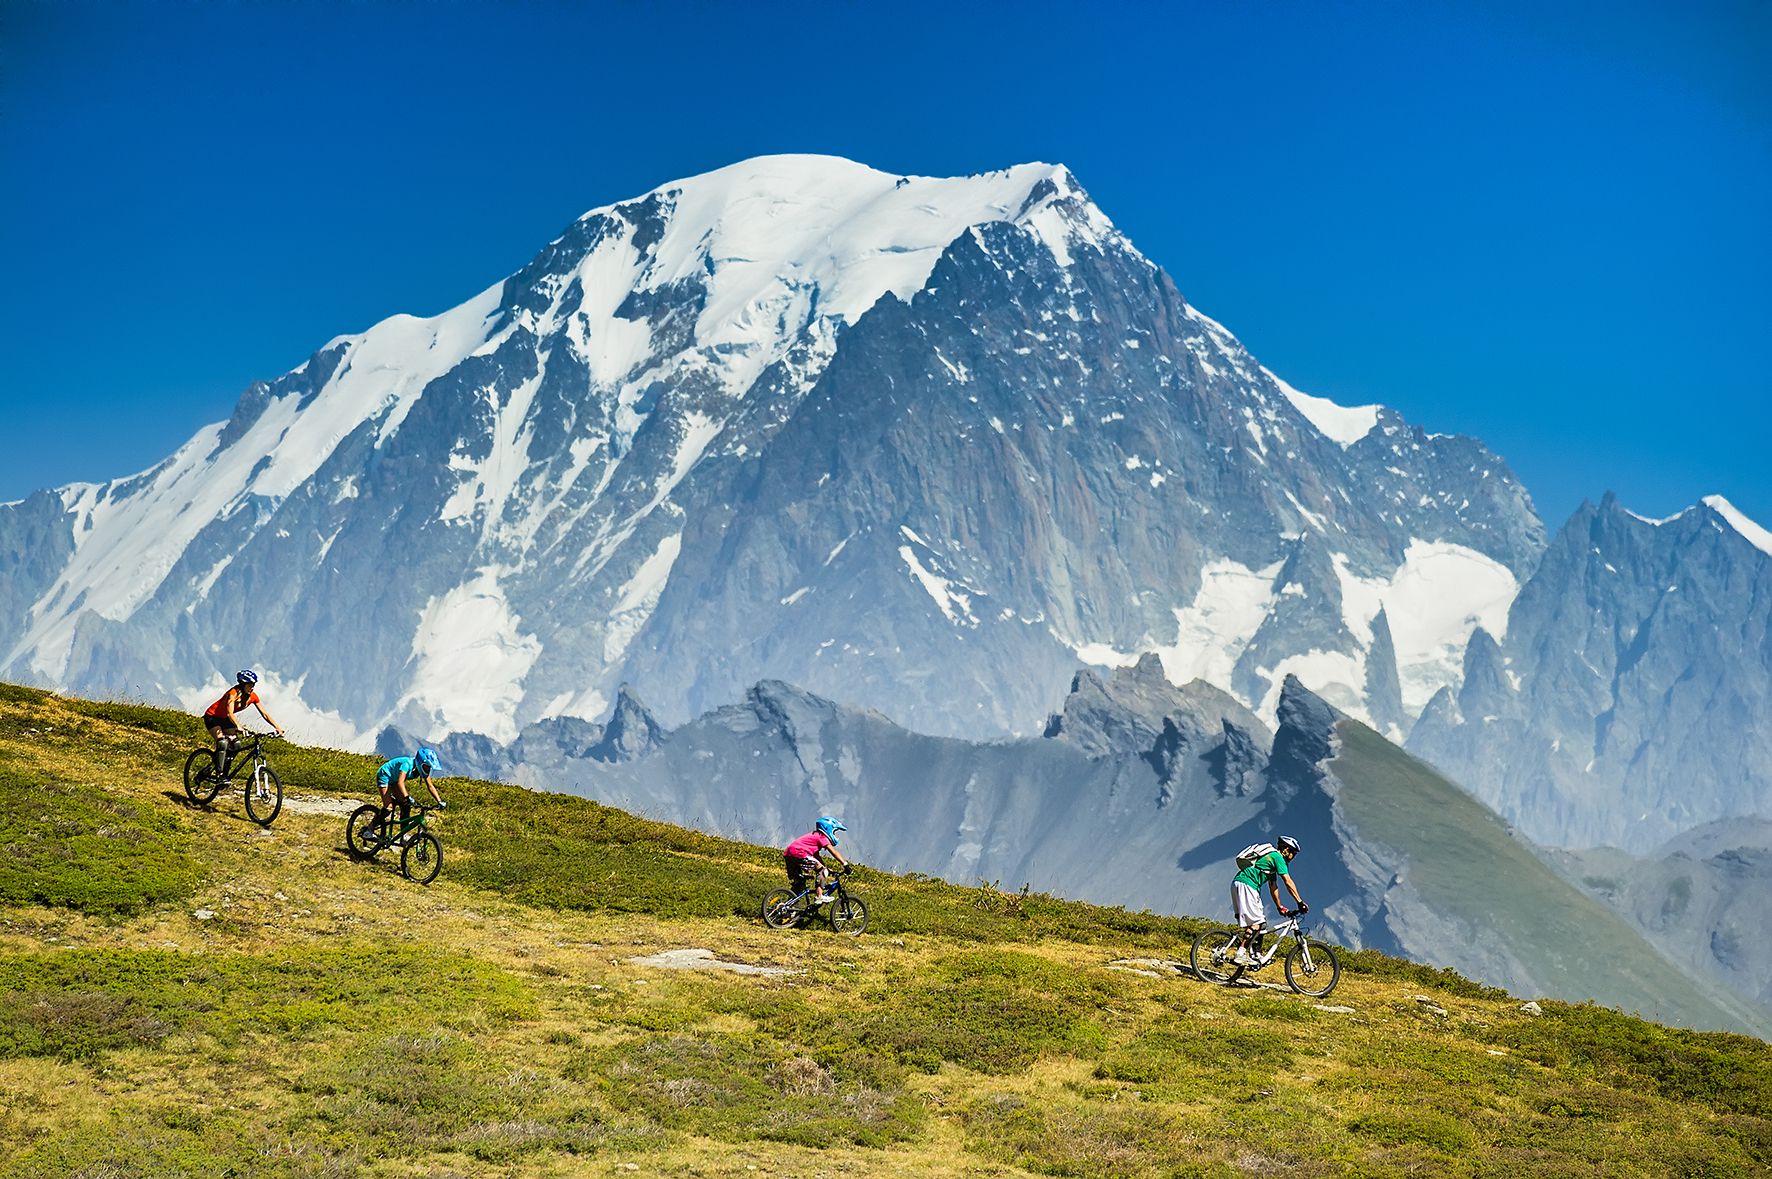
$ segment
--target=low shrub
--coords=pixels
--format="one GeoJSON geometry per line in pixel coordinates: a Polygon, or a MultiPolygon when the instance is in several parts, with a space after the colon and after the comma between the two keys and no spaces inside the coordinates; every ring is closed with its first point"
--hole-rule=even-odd
{"type": "Polygon", "coordinates": [[[1698,1103],[1713,1109],[1760,1116],[1772,1109],[1772,1045],[1746,1035],[1668,1028],[1600,1006],[1544,1001],[1544,1015],[1514,1021],[1496,1030],[1495,1040],[1531,1060],[1620,1088],[1654,1093],[1671,1100],[1698,1103]]]}
{"type": "Polygon", "coordinates": [[[190,896],[207,875],[201,864],[182,850],[191,844],[176,818],[121,799],[92,786],[48,782],[9,766],[0,766],[0,903],[64,907],[99,916],[121,917],[190,896]]]}
{"type": "Polygon", "coordinates": [[[201,1033],[230,1044],[247,1035],[302,1037],[331,1026],[352,1029],[497,1024],[533,1016],[535,1002],[524,985],[498,968],[462,955],[420,948],[359,946],[293,950],[268,955],[208,954],[127,950],[71,950],[0,957],[0,1057],[37,1056],[93,1060],[117,1048],[158,1044],[174,1032],[201,1033]]]}
{"type": "Polygon", "coordinates": [[[644,1117],[665,1127],[732,1142],[762,1139],[824,1148],[840,1143],[881,1146],[913,1137],[924,1123],[923,1105],[903,1086],[903,1070],[885,1064],[871,1054],[859,1053],[860,1069],[842,1053],[820,1059],[790,1052],[776,1040],[763,1036],[677,1034],[651,1037],[613,1047],[603,1056],[602,1071],[610,1101],[620,1110],[644,1117]]]}
{"type": "Polygon", "coordinates": [[[1054,1052],[1093,1056],[1105,1046],[1106,1036],[1093,1017],[1111,999],[1125,996],[1124,983],[1017,950],[976,951],[940,959],[905,986],[892,988],[833,1033],[857,1045],[885,1050],[907,1065],[931,1072],[947,1061],[986,1073],[1005,1073],[1024,1068],[1040,1057],[1054,1052]]]}
{"type": "Polygon", "coordinates": [[[1094,1179],[1220,1174],[1230,1177],[1238,1173],[1229,1163],[1229,1154],[1215,1166],[1211,1151],[1203,1149],[1188,1119],[1178,1111],[1135,1101],[1117,1103],[1043,1099],[1032,1101],[1015,1094],[992,1094],[969,1103],[961,1112],[970,1150],[1009,1165],[1044,1174],[1094,1179]]]}

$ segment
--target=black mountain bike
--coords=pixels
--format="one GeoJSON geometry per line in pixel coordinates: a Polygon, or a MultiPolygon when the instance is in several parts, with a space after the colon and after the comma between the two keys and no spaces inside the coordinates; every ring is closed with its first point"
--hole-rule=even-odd
{"type": "Polygon", "coordinates": [[[265,742],[279,739],[276,735],[248,730],[228,740],[225,774],[213,746],[206,746],[190,752],[184,767],[184,790],[192,802],[204,806],[209,805],[226,785],[235,780],[244,782],[246,809],[250,819],[267,828],[280,813],[283,797],[283,787],[277,774],[267,764],[263,749],[265,742]],[[244,748],[240,743],[243,738],[251,742],[244,748]]]}
{"type": "Polygon", "coordinates": [[[829,904],[828,919],[833,931],[857,936],[866,930],[868,920],[868,907],[862,899],[848,892],[845,882],[849,869],[845,868],[831,877],[832,896],[824,902],[817,899],[819,884],[814,876],[801,891],[790,887],[776,888],[765,895],[761,907],[762,918],[771,928],[786,929],[808,923],[822,906],[829,904]]]}
{"type": "Polygon", "coordinates": [[[397,847],[401,848],[401,871],[406,878],[420,884],[429,884],[439,874],[443,856],[440,840],[428,828],[428,815],[436,806],[414,801],[412,814],[402,822],[396,809],[391,809],[385,823],[378,823],[380,809],[374,804],[365,804],[352,813],[347,823],[347,845],[354,856],[373,859],[382,851],[397,847]]]}

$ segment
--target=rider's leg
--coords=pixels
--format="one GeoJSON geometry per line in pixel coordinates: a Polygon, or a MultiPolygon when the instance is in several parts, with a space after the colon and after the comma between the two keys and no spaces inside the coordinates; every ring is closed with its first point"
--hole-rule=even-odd
{"type": "Polygon", "coordinates": [[[1265,914],[1259,895],[1252,887],[1241,881],[1235,881],[1232,886],[1233,911],[1239,927],[1239,934],[1231,949],[1239,962],[1247,962],[1249,956],[1247,950],[1252,941],[1258,952],[1260,933],[1265,921],[1265,914]]]}
{"type": "Polygon", "coordinates": [[[217,738],[216,762],[219,776],[225,778],[230,770],[232,756],[235,750],[235,737],[238,728],[218,726],[216,730],[217,738]]]}
{"type": "Polygon", "coordinates": [[[1265,924],[1258,924],[1249,928],[1246,932],[1249,944],[1249,952],[1252,960],[1259,958],[1262,952],[1265,929],[1265,924]]]}

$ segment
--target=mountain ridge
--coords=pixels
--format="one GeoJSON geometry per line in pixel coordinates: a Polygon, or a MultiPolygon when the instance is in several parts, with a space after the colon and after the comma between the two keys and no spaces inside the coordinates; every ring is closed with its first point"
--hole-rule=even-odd
{"type": "MultiPolygon", "coordinates": [[[[1286,832],[1302,840],[1301,889],[1327,934],[1349,947],[1369,946],[1515,990],[1620,1003],[1714,1026],[1772,1030],[1772,1013],[1735,979],[1672,964],[1634,929],[1544,864],[1545,851],[1524,842],[1490,809],[1289,678],[1273,731],[1228,694],[1204,682],[1172,687],[1155,656],[1105,678],[1087,669],[1076,673],[1064,709],[1049,721],[1043,738],[973,742],[923,735],[780,682],[758,683],[742,699],[670,731],[647,725],[650,741],[612,759],[601,744],[575,755],[543,721],[505,752],[451,736],[438,747],[448,767],[590,798],[747,842],[786,843],[803,813],[835,813],[866,836],[869,861],[962,884],[980,880],[1023,881],[1045,893],[1166,913],[1218,913],[1226,904],[1229,862],[1239,847],[1286,832]]],[[[409,752],[414,739],[393,730],[382,735],[383,753],[409,752]]],[[[645,708],[629,695],[623,726],[632,730],[645,708]]]]}

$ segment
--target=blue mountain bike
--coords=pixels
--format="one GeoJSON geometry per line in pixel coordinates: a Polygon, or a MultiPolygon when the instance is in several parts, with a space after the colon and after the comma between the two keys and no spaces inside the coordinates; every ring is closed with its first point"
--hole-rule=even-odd
{"type": "Polygon", "coordinates": [[[810,922],[820,908],[829,905],[828,918],[833,931],[857,936],[866,930],[869,918],[868,907],[863,900],[848,892],[844,879],[849,872],[847,868],[831,877],[829,898],[819,900],[819,882],[811,877],[802,889],[785,887],[772,890],[763,897],[761,912],[764,922],[772,928],[781,929],[793,928],[810,922]]]}

